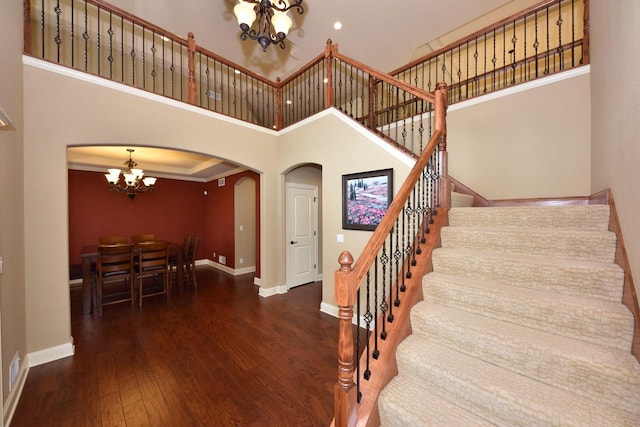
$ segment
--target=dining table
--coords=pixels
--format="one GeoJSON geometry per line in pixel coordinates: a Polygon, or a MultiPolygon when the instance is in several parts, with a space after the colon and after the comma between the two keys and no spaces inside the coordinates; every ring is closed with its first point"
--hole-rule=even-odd
{"type": "MultiPolygon", "coordinates": [[[[92,273],[95,269],[98,256],[98,244],[81,246],[82,274],[82,310],[83,314],[90,314],[93,308],[92,293],[92,273]]],[[[183,264],[184,248],[182,243],[168,242],[170,264],[175,262],[176,268],[177,281],[179,289],[183,289],[183,264]]]]}

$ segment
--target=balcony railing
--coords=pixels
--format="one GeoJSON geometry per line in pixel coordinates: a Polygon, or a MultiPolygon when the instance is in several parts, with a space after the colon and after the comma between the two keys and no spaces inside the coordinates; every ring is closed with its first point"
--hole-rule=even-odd
{"type": "Polygon", "coordinates": [[[400,80],[427,91],[433,91],[438,82],[446,82],[449,89],[449,104],[479,96],[589,63],[588,0],[546,0],[526,10],[480,30],[389,73],[400,80]]]}
{"type": "Polygon", "coordinates": [[[52,62],[174,99],[268,128],[281,129],[331,106],[335,107],[375,132],[417,156],[422,151],[419,141],[423,133],[432,134],[419,117],[431,114],[431,104],[421,98],[435,91],[437,82],[447,82],[450,104],[588,63],[588,0],[549,0],[456,42],[389,74],[378,72],[339,54],[330,41],[323,52],[290,77],[274,82],[196,45],[193,33],[183,38],[100,0],[25,0],[25,53],[52,62]]]}

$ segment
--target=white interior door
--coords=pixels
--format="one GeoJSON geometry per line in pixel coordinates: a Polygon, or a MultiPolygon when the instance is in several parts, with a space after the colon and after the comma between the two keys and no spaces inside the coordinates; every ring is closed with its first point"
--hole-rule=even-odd
{"type": "Polygon", "coordinates": [[[286,280],[289,288],[315,281],[317,274],[317,205],[317,199],[318,187],[300,184],[287,183],[286,217],[287,275],[286,280]]]}

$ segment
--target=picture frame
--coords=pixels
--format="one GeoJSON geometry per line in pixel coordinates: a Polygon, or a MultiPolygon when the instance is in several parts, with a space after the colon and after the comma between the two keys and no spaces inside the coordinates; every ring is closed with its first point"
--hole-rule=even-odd
{"type": "Polygon", "coordinates": [[[342,228],[345,229],[373,231],[381,221],[392,201],[393,195],[393,168],[342,175],[342,228]]]}

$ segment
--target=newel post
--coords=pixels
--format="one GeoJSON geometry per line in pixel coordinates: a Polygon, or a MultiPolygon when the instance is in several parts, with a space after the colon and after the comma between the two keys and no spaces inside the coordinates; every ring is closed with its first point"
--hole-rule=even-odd
{"type": "Polygon", "coordinates": [[[188,35],[188,102],[193,105],[197,105],[196,87],[195,74],[195,58],[196,46],[194,37],[193,33],[189,32],[188,35]]]}
{"type": "Polygon", "coordinates": [[[435,128],[443,131],[438,148],[440,169],[439,174],[440,178],[439,183],[440,206],[446,208],[450,208],[450,185],[448,177],[448,163],[447,142],[447,137],[446,114],[448,101],[447,94],[447,85],[444,81],[437,84],[435,95],[436,101],[435,109],[436,107],[435,128]]]}
{"type": "Polygon", "coordinates": [[[339,308],[338,367],[338,380],[334,388],[334,399],[335,427],[355,426],[357,419],[357,392],[354,381],[355,361],[355,347],[352,327],[353,307],[356,302],[356,286],[353,275],[352,266],[354,261],[353,257],[347,250],[340,254],[338,261],[341,267],[335,273],[335,299],[339,308]]]}
{"type": "Polygon", "coordinates": [[[326,81],[324,92],[325,96],[325,103],[324,107],[327,108],[334,106],[333,74],[333,61],[332,44],[332,40],[328,38],[326,45],[324,55],[325,59],[326,81]]]}

